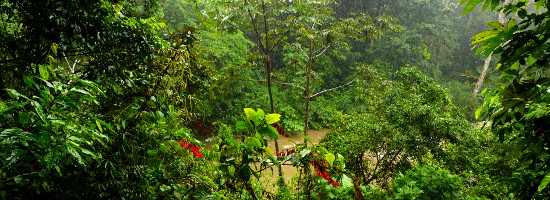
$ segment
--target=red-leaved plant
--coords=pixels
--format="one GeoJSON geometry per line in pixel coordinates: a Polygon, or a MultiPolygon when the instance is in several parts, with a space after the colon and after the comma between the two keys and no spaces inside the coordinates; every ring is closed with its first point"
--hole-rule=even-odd
{"type": "Polygon", "coordinates": [[[184,139],[178,139],[177,142],[181,144],[183,148],[184,147],[187,148],[192,151],[195,156],[202,158],[204,158],[204,156],[200,151],[201,148],[193,143],[185,141],[184,139]]]}

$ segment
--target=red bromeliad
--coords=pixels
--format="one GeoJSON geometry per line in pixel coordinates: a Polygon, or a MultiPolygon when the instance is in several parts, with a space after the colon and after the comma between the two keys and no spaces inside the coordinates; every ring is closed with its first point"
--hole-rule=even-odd
{"type": "Polygon", "coordinates": [[[185,141],[184,139],[178,139],[177,142],[181,144],[183,148],[184,147],[187,148],[191,150],[195,156],[202,158],[204,158],[204,156],[203,154],[199,152],[201,148],[193,143],[185,141]]]}
{"type": "Polygon", "coordinates": [[[276,123],[272,123],[274,124],[269,124],[276,129],[279,134],[280,135],[285,137],[289,137],[289,135],[285,133],[283,128],[276,123]]]}

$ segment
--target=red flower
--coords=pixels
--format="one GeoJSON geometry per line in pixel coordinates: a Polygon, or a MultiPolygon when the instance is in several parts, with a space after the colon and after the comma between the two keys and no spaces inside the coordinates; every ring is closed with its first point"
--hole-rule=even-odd
{"type": "MultiPolygon", "coordinates": [[[[335,187],[341,186],[331,178],[329,174],[326,170],[329,166],[328,162],[327,162],[324,160],[316,160],[318,159],[309,162],[316,168],[316,173],[318,176],[323,178],[328,181],[328,183],[333,185],[335,187]]],[[[312,152],[312,156],[314,155],[312,152]]]]}
{"type": "Polygon", "coordinates": [[[279,134],[280,135],[285,137],[289,137],[289,135],[285,133],[283,128],[276,123],[272,123],[274,124],[269,124],[276,129],[279,134]]]}
{"type": "Polygon", "coordinates": [[[200,151],[201,148],[193,143],[185,141],[184,139],[178,139],[177,142],[181,144],[183,148],[184,147],[187,148],[191,150],[195,156],[202,158],[204,158],[204,156],[200,151]]]}

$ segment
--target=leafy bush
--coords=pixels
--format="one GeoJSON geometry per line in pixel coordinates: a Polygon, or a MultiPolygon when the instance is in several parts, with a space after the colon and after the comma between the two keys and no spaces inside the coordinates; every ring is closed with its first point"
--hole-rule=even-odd
{"type": "Polygon", "coordinates": [[[440,167],[432,165],[427,165],[423,166],[418,166],[413,169],[407,170],[404,174],[400,172],[392,183],[393,199],[424,199],[428,200],[435,199],[477,199],[473,196],[468,195],[463,192],[465,187],[463,183],[464,179],[451,173],[447,170],[441,169],[440,167]]]}
{"type": "Polygon", "coordinates": [[[365,113],[350,115],[341,115],[334,120],[332,130],[321,142],[325,147],[343,155],[347,155],[346,165],[353,171],[363,184],[369,184],[374,181],[383,187],[387,187],[389,182],[397,172],[408,169],[416,162],[422,162],[422,158],[428,155],[433,155],[436,160],[446,159],[447,152],[442,144],[449,143],[456,143],[461,136],[471,129],[452,104],[446,91],[425,75],[415,68],[404,68],[396,74],[397,81],[387,81],[378,88],[379,92],[364,97],[364,101],[370,104],[365,113]]]}

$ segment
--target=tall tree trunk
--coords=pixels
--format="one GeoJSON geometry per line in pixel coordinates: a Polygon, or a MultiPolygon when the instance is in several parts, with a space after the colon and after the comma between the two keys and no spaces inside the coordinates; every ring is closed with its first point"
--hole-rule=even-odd
{"type": "MultiPolygon", "coordinates": [[[[306,103],[305,114],[304,135],[304,136],[308,136],[309,124],[310,113],[311,95],[311,87],[310,89],[311,81],[311,77],[313,61],[315,55],[314,54],[314,49],[313,42],[314,41],[310,40],[308,56],[308,62],[306,68],[306,78],[305,97],[306,103]]],[[[304,143],[307,148],[307,140],[304,139],[304,143]]]]}
{"type": "Polygon", "coordinates": [[[485,60],[483,69],[482,70],[481,74],[476,85],[472,94],[472,97],[475,98],[479,92],[480,90],[486,75],[492,56],[492,52],[485,60]]]}
{"type": "MultiPolygon", "coordinates": [[[[267,73],[266,77],[267,81],[268,92],[270,103],[270,113],[275,113],[274,108],[274,103],[272,89],[271,72],[272,74],[272,62],[269,54],[265,56],[264,60],[264,64],[266,68],[267,73]]],[[[276,164],[278,172],[278,178],[277,182],[280,188],[284,186],[284,181],[281,163],[277,162],[279,161],[274,161],[276,164]]],[[[275,151],[275,152],[279,152],[279,144],[277,139],[274,139],[275,151]]]]}

